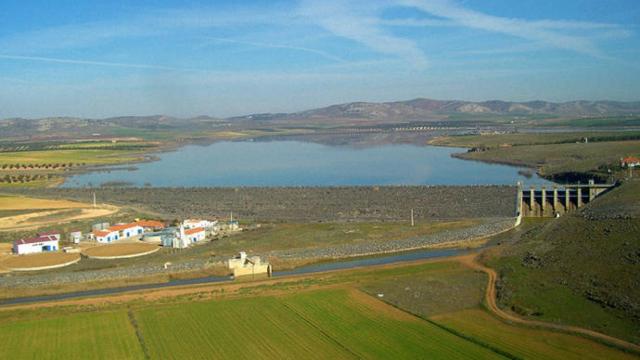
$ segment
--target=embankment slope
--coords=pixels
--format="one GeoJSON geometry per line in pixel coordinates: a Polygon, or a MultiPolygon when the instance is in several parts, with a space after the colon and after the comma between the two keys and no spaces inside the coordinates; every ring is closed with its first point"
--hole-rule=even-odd
{"type": "Polygon", "coordinates": [[[530,318],[585,327],[640,343],[640,181],[629,181],[620,187],[597,199],[581,210],[558,219],[538,224],[526,224],[521,234],[508,240],[487,255],[486,262],[499,271],[498,298],[500,306],[530,318]]]}

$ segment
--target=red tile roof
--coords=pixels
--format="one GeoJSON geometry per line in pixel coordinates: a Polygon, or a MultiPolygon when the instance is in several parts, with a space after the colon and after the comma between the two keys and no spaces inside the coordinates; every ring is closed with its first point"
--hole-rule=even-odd
{"type": "Polygon", "coordinates": [[[53,237],[47,236],[40,236],[38,237],[31,238],[16,240],[14,243],[18,245],[35,243],[51,241],[57,241],[57,239],[53,237]]]}
{"type": "Polygon", "coordinates": [[[103,237],[108,235],[112,233],[113,231],[98,230],[94,230],[92,233],[96,236],[99,237],[103,237]]]}
{"type": "Polygon", "coordinates": [[[108,230],[113,231],[119,231],[131,228],[138,226],[138,224],[134,223],[131,223],[127,224],[123,224],[110,226],[108,230]]]}
{"type": "Polygon", "coordinates": [[[636,157],[630,156],[623,159],[624,164],[625,163],[633,163],[640,162],[640,159],[636,157]]]}
{"type": "Polygon", "coordinates": [[[197,233],[206,231],[203,229],[205,228],[199,227],[198,228],[188,229],[185,230],[185,234],[188,235],[194,234],[197,233]]]}
{"type": "Polygon", "coordinates": [[[161,221],[149,220],[141,220],[133,223],[146,228],[156,228],[161,229],[165,227],[164,223],[160,222],[161,221]]]}

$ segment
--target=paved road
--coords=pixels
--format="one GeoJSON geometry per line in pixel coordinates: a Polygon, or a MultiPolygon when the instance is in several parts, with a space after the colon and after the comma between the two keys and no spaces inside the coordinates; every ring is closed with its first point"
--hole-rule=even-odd
{"type": "MultiPolygon", "coordinates": [[[[328,271],[404,262],[425,259],[451,257],[467,253],[467,250],[446,249],[448,250],[427,250],[410,252],[391,255],[356,259],[323,263],[301,267],[291,270],[272,273],[274,277],[279,277],[303,274],[319,273],[328,271]]],[[[118,294],[134,291],[166,288],[180,286],[224,282],[233,281],[232,277],[205,277],[203,278],[185,279],[175,280],[163,283],[146,284],[122,287],[81,291],[50,295],[16,298],[0,300],[0,306],[46,302],[96,296],[100,296],[118,294]]]]}

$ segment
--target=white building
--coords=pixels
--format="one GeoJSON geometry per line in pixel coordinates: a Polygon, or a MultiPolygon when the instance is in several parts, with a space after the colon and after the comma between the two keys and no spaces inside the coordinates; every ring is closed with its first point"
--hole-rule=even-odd
{"type": "Polygon", "coordinates": [[[135,236],[142,235],[144,232],[144,228],[136,223],[130,223],[128,224],[120,224],[111,226],[107,231],[115,231],[119,232],[120,238],[125,239],[135,236]]]}
{"type": "Polygon", "coordinates": [[[21,255],[53,251],[57,251],[59,248],[59,240],[52,236],[46,236],[42,237],[39,237],[27,239],[22,239],[14,241],[13,245],[13,249],[14,253],[21,255]]]}
{"type": "Polygon", "coordinates": [[[270,277],[272,274],[272,268],[269,262],[262,261],[262,259],[258,256],[254,256],[248,257],[245,252],[241,252],[235,257],[227,260],[227,264],[228,268],[233,271],[234,278],[251,275],[252,276],[263,274],[265,274],[270,277]]]}
{"type": "Polygon", "coordinates": [[[69,239],[72,243],[77,244],[79,244],[82,238],[82,232],[80,231],[74,231],[69,234],[69,239]]]}
{"type": "Polygon", "coordinates": [[[216,230],[218,222],[214,220],[214,221],[205,220],[199,219],[188,219],[183,221],[182,225],[187,229],[203,228],[203,229],[211,231],[212,230],[216,230]]]}
{"type": "Polygon", "coordinates": [[[120,240],[120,236],[118,231],[104,230],[94,230],[92,233],[93,238],[98,242],[101,243],[110,243],[114,241],[120,240]]]}
{"type": "Polygon", "coordinates": [[[194,243],[204,240],[206,236],[205,229],[201,227],[197,228],[187,229],[184,230],[184,234],[188,240],[189,242],[194,243]]]}

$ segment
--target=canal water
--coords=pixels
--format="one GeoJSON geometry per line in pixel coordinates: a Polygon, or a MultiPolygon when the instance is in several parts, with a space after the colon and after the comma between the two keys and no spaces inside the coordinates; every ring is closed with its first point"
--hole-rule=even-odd
{"type": "MultiPolygon", "coordinates": [[[[277,271],[273,273],[273,277],[280,277],[324,272],[334,270],[339,270],[405,262],[426,259],[430,259],[450,257],[464,254],[469,252],[469,250],[456,249],[447,249],[443,250],[429,250],[415,251],[397,254],[336,261],[314,264],[284,271],[277,271]]],[[[231,277],[215,276],[217,277],[207,277],[188,279],[173,280],[165,283],[145,284],[114,288],[81,291],[51,295],[17,298],[0,300],[0,306],[64,300],[85,297],[112,295],[132,291],[155,289],[159,289],[178,286],[217,283],[231,281],[231,277]]]]}
{"type": "Polygon", "coordinates": [[[510,166],[457,159],[452,154],[466,151],[466,149],[429,146],[401,145],[385,145],[363,148],[343,146],[330,146],[307,142],[291,141],[256,142],[244,141],[240,142],[219,142],[204,146],[198,145],[188,145],[173,151],[158,154],[159,160],[134,165],[134,169],[110,168],[69,177],[62,187],[79,187],[115,184],[136,186],[173,187],[191,187],[284,186],[344,186],[367,185],[459,185],[514,184],[518,181],[534,184],[548,183],[529,170],[510,166]]]}

